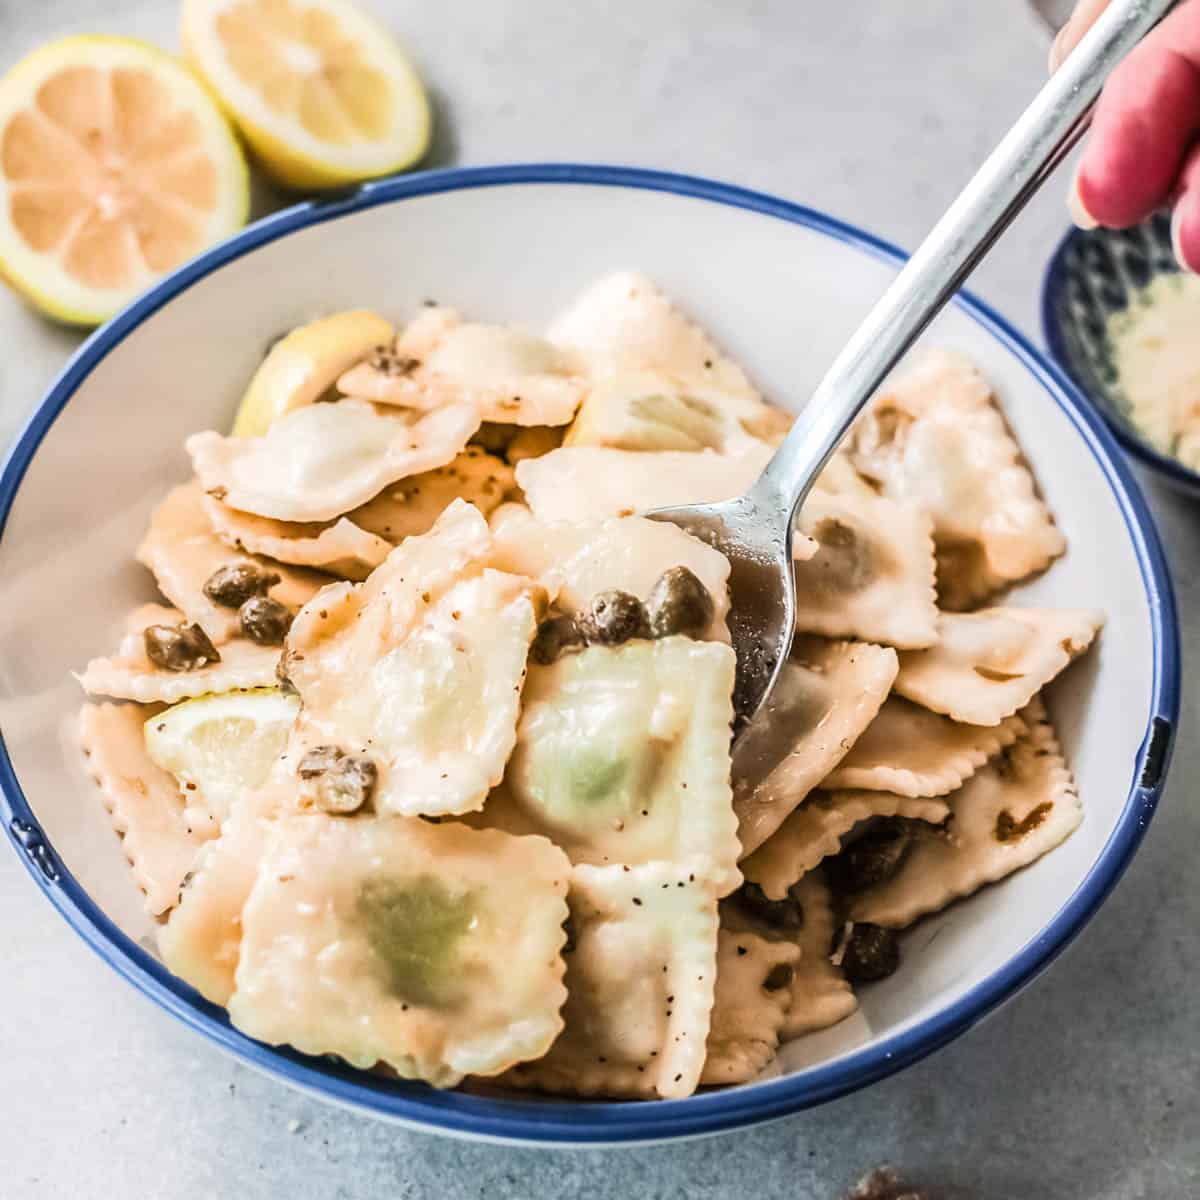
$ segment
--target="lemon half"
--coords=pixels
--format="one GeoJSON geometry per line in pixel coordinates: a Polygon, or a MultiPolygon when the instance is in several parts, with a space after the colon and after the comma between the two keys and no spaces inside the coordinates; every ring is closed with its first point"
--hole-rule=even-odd
{"type": "Polygon", "coordinates": [[[304,189],[337,186],[398,171],[415,163],[428,147],[431,121],[428,100],[418,75],[390,33],[347,0],[183,0],[182,37],[187,56],[215,92],[267,172],[286,186],[304,189]]]}
{"type": "Polygon", "coordinates": [[[101,323],[159,277],[245,223],[249,199],[246,164],[232,131],[202,86],[182,64],[154,47],[132,39],[79,35],[52,42],[21,60],[0,82],[0,272],[37,307],[59,320],[84,325],[101,323]]]}
{"type": "Polygon", "coordinates": [[[311,403],[335,383],[339,376],[378,346],[389,342],[394,332],[391,322],[368,310],[351,310],[330,315],[294,329],[273,345],[253,377],[240,403],[232,430],[234,436],[251,437],[263,435],[274,421],[288,412],[311,403]]]}

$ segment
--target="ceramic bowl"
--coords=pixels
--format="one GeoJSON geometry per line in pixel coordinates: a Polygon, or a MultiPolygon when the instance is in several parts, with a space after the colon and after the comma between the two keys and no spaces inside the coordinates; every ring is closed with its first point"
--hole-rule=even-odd
{"type": "Polygon", "coordinates": [[[906,939],[904,967],[889,980],[863,990],[860,1013],[833,1028],[785,1047],[770,1079],[677,1101],[625,1103],[486,1096],[399,1083],[254,1042],[163,967],[155,953],[152,927],[74,744],[74,719],[82,698],[69,672],[113,643],[125,612],[153,594],[149,577],[130,557],[154,502],[188,473],[182,438],[196,429],[227,426],[241,390],[267,345],[279,332],[326,311],[366,305],[401,318],[432,297],[482,319],[543,324],[589,281],[617,267],[644,270],[710,330],[774,398],[796,407],[902,259],[893,248],[826,216],[770,197],[692,178],[615,168],[555,165],[452,170],[371,184],[345,198],[299,206],[258,223],[179,270],[95,334],[68,364],[11,451],[0,479],[0,729],[0,810],[5,830],[46,897],[108,964],[192,1030],[253,1066],[321,1098],[424,1129],[470,1137],[562,1145],[664,1140],[747,1125],[822,1102],[901,1069],[967,1029],[1044,969],[1090,918],[1130,861],[1159,797],[1179,702],[1178,638],[1171,588],[1153,522],[1109,432],[1062,374],[983,304],[963,296],[938,319],[927,339],[968,353],[992,380],[1072,548],[1063,562],[1018,593],[1018,602],[1105,607],[1110,618],[1099,647],[1055,683],[1048,703],[1084,799],[1086,819],[1066,844],[1039,863],[916,928],[906,939]]]}
{"type": "Polygon", "coordinates": [[[1120,384],[1106,325],[1111,315],[1124,310],[1156,276],[1180,272],[1172,247],[1170,217],[1159,213],[1143,224],[1127,230],[1072,230],[1061,241],[1044,274],[1042,295],[1043,335],[1050,352],[1089,401],[1095,405],[1125,450],[1171,485],[1194,496],[1200,496],[1200,473],[1159,450],[1131,422],[1129,401],[1120,384]]]}

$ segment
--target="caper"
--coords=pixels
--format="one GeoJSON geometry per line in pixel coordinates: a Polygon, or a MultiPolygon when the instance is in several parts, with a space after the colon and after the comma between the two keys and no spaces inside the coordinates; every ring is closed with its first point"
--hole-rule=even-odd
{"type": "Polygon", "coordinates": [[[649,625],[645,609],[640,600],[629,593],[615,589],[599,593],[594,597],[588,611],[578,619],[579,628],[588,642],[612,645],[621,644],[633,638],[649,636],[649,625]]]}
{"type": "Polygon", "coordinates": [[[146,654],[152,663],[166,670],[177,672],[193,670],[220,661],[220,655],[203,629],[196,623],[175,625],[155,624],[146,627],[143,632],[143,641],[146,654]]]}
{"type": "Polygon", "coordinates": [[[215,604],[236,609],[253,596],[265,596],[269,589],[282,581],[278,573],[266,570],[252,563],[231,563],[217,569],[202,586],[205,596],[215,604]]]}
{"type": "Polygon", "coordinates": [[[308,750],[297,765],[297,774],[302,779],[308,780],[323,774],[338,763],[344,756],[342,751],[336,745],[321,745],[308,750]]]}
{"type": "Polygon", "coordinates": [[[655,583],[647,600],[650,628],[654,637],[659,638],[677,634],[698,637],[706,630],[712,620],[714,607],[712,595],[698,577],[686,566],[679,565],[667,569],[655,583]]]}
{"type": "Polygon", "coordinates": [[[293,615],[285,605],[267,596],[252,596],[239,607],[239,623],[242,633],[253,642],[262,645],[278,645],[282,643],[292,623],[293,615]]]}
{"type": "Polygon", "coordinates": [[[877,981],[886,978],[895,972],[900,962],[899,942],[893,930],[869,923],[858,923],[853,926],[843,948],[842,969],[847,980],[852,983],[864,983],[877,981]]]}
{"type": "Polygon", "coordinates": [[[391,378],[401,378],[412,374],[421,364],[419,359],[397,353],[389,344],[383,344],[375,347],[367,362],[371,368],[391,378]]]}
{"type": "Polygon", "coordinates": [[[378,773],[375,763],[368,758],[355,756],[344,756],[339,759],[327,770],[316,776],[315,789],[315,798],[317,806],[326,813],[343,815],[354,813],[368,801],[376,785],[378,773]]]}
{"type": "Polygon", "coordinates": [[[908,825],[898,821],[882,823],[853,842],[828,864],[830,877],[835,889],[840,892],[855,892],[887,881],[897,872],[912,842],[913,835],[908,825]]]}
{"type": "Polygon", "coordinates": [[[551,664],[568,651],[580,648],[584,645],[584,638],[574,618],[568,614],[548,618],[540,623],[531,648],[531,656],[535,662],[544,665],[551,664]]]}
{"type": "Polygon", "coordinates": [[[773,966],[763,981],[763,988],[767,991],[777,991],[790,985],[794,977],[794,967],[787,963],[778,963],[773,966]]]}
{"type": "Polygon", "coordinates": [[[804,923],[804,914],[796,894],[796,885],[789,889],[788,896],[781,900],[773,900],[767,897],[758,884],[746,881],[734,895],[734,899],[745,912],[771,928],[792,931],[802,928],[804,923]]]}

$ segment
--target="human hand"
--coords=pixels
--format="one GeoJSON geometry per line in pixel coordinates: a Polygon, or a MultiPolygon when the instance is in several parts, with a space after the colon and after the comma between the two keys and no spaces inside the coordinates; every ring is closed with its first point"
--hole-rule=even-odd
{"type": "MultiPolygon", "coordinates": [[[[1183,267],[1200,273],[1200,0],[1184,0],[1110,75],[1097,106],[1086,148],[1075,177],[1071,203],[1073,217],[1080,226],[1126,227],[1138,223],[1166,204],[1173,205],[1173,239],[1177,258],[1183,267]]],[[[1050,69],[1056,69],[1106,8],[1110,0],[1080,0],[1067,25],[1062,29],[1051,51],[1050,69]]]]}

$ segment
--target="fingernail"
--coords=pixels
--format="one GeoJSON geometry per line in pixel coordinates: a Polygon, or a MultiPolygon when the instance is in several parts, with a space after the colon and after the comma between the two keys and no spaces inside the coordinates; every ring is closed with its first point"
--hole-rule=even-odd
{"type": "Polygon", "coordinates": [[[1077,170],[1072,182],[1068,196],[1068,208],[1073,222],[1077,228],[1086,231],[1097,228],[1099,223],[1086,208],[1081,195],[1079,174],[1077,170]]]}
{"type": "Polygon", "coordinates": [[[1190,263],[1185,257],[1182,242],[1182,214],[1180,208],[1176,207],[1172,210],[1171,225],[1171,238],[1174,255],[1183,271],[1193,274],[1200,274],[1200,264],[1190,263]]]}

